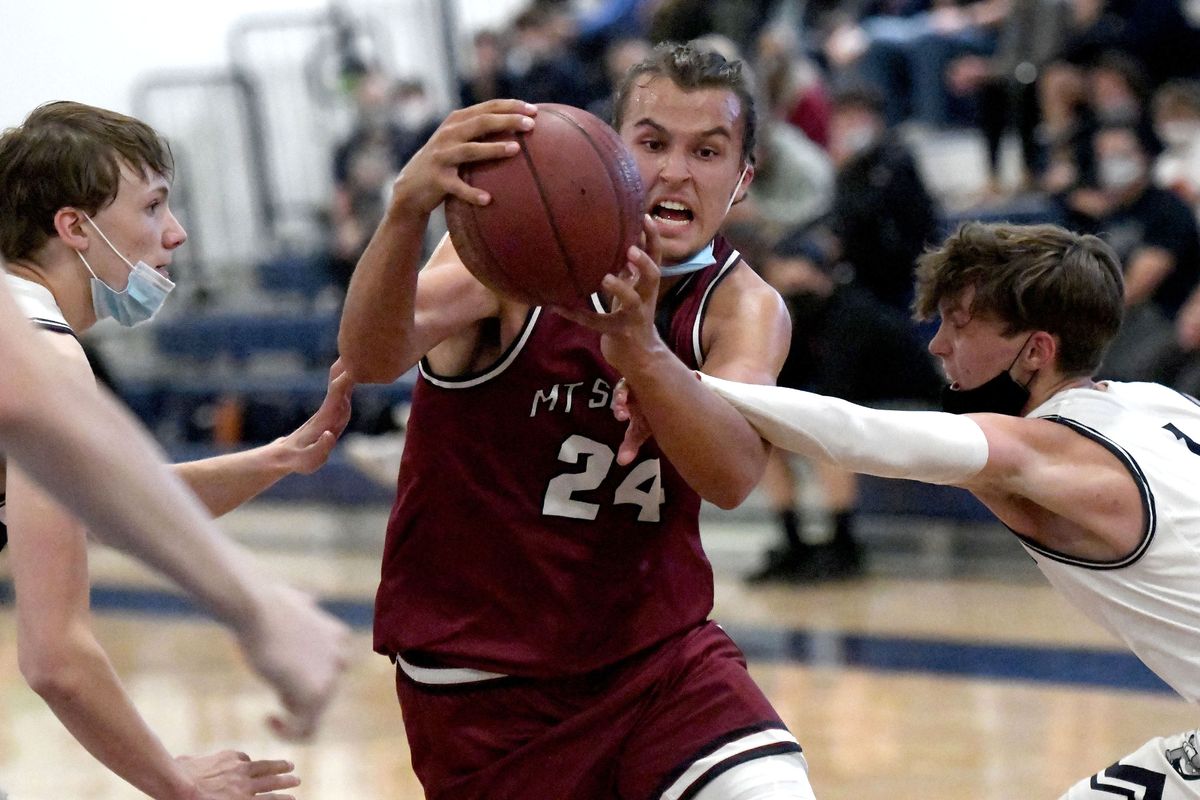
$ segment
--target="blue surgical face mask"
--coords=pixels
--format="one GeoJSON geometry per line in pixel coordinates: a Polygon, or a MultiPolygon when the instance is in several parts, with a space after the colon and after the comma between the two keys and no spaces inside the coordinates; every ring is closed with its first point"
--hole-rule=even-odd
{"type": "Polygon", "coordinates": [[[125,327],[132,327],[154,317],[176,284],[142,261],[133,264],[119,251],[112,244],[90,216],[84,215],[103,240],[130,268],[131,272],[125,290],[117,291],[98,278],[81,251],[76,251],[92,277],[91,286],[93,305],[97,320],[112,318],[125,327]]]}
{"type": "MultiPolygon", "coordinates": [[[[710,241],[707,246],[682,263],[671,265],[664,265],[660,267],[661,277],[672,277],[700,270],[714,263],[714,243],[710,241]]],[[[722,214],[722,220],[729,212],[750,166],[746,165],[740,174],[736,185],[725,210],[722,214]]]]}

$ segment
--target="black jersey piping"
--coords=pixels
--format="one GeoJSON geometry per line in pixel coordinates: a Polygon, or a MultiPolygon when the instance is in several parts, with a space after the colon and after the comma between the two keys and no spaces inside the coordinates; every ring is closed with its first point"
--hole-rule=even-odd
{"type": "Polygon", "coordinates": [[[1119,459],[1130,473],[1138,487],[1143,507],[1144,529],[1140,543],[1129,554],[1115,561],[1097,561],[1078,558],[1041,546],[1015,529],[1010,528],[1027,548],[1055,561],[1082,568],[1096,570],[1106,570],[1128,567],[1140,560],[1153,540],[1156,528],[1156,506],[1153,494],[1143,471],[1134,458],[1122,447],[1098,431],[1075,420],[1057,415],[1052,415],[1040,418],[1061,424],[1102,445],[1119,459]]]}
{"type": "Polygon", "coordinates": [[[464,389],[473,387],[492,379],[506,370],[520,353],[531,335],[542,310],[541,306],[530,308],[523,325],[521,332],[493,364],[483,370],[458,376],[441,376],[434,372],[428,362],[428,357],[423,357],[418,363],[419,373],[431,384],[443,389],[464,389]]]}
{"type": "Polygon", "coordinates": [[[70,326],[65,323],[54,320],[36,317],[33,317],[29,320],[37,327],[51,332],[68,334],[78,339],[75,332],[70,326]]]}
{"type": "Polygon", "coordinates": [[[732,268],[739,262],[741,255],[739,251],[735,249],[727,259],[716,277],[708,286],[700,303],[693,329],[693,353],[698,368],[703,366],[704,360],[704,354],[702,348],[702,333],[706,310],[712,295],[717,286],[732,272],[732,268]]]}

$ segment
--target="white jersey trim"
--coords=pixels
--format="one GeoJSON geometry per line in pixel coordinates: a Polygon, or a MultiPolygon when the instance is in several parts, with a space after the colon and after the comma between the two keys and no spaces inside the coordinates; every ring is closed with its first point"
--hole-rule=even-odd
{"type": "Polygon", "coordinates": [[[1144,511],[1145,525],[1141,540],[1136,548],[1126,556],[1115,561],[1096,561],[1077,558],[1040,546],[1018,531],[1013,530],[1026,548],[1058,562],[1078,567],[1099,570],[1115,569],[1129,566],[1139,560],[1149,547],[1156,529],[1156,506],[1153,494],[1141,468],[1129,452],[1114,441],[1098,431],[1075,420],[1057,414],[1039,418],[1067,426],[1078,433],[1099,443],[1120,459],[1130,473],[1138,487],[1144,511]]]}
{"type": "Polygon", "coordinates": [[[427,367],[427,357],[423,357],[418,364],[419,373],[430,383],[441,388],[450,389],[465,389],[480,385],[504,372],[522,351],[529,338],[542,311],[542,307],[533,307],[520,335],[496,364],[480,374],[466,376],[462,378],[439,376],[427,367]]]}
{"type": "Polygon", "coordinates": [[[704,355],[702,351],[701,340],[702,328],[706,310],[712,294],[716,288],[732,268],[740,261],[741,255],[739,251],[735,249],[722,266],[717,276],[708,286],[700,303],[693,328],[692,337],[693,351],[697,367],[702,367],[704,362],[704,355]]]}
{"type": "Polygon", "coordinates": [[[507,677],[507,675],[469,668],[433,668],[414,665],[400,657],[396,655],[396,665],[405,675],[415,682],[426,685],[442,686],[475,683],[507,677]]]}
{"type": "Polygon", "coordinates": [[[724,762],[740,763],[752,751],[764,748],[771,748],[763,753],[763,757],[779,752],[778,745],[784,745],[787,751],[801,752],[801,747],[795,738],[787,729],[773,728],[752,733],[725,744],[709,754],[693,762],[660,796],[660,800],[679,800],[685,797],[691,797],[700,784],[712,777],[724,762]]]}
{"type": "Polygon", "coordinates": [[[67,322],[49,289],[32,281],[10,274],[4,274],[5,281],[22,313],[36,325],[58,332],[74,334],[73,330],[67,322]]]}

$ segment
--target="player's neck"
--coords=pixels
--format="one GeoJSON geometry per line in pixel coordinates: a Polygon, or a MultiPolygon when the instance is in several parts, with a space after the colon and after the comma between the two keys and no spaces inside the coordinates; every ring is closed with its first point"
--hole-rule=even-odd
{"type": "Polygon", "coordinates": [[[1095,387],[1095,383],[1090,376],[1062,376],[1057,374],[1052,376],[1046,376],[1044,384],[1036,378],[1030,388],[1030,397],[1021,414],[1026,415],[1060,393],[1071,389],[1095,387]]]}

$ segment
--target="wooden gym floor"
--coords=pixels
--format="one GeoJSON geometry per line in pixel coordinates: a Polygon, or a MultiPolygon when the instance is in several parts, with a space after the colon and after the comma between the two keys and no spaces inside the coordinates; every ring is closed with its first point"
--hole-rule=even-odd
{"type": "MultiPolygon", "coordinates": [[[[1194,710],[1168,692],[1109,637],[1058,598],[1001,528],[953,532],[937,526],[901,542],[884,520],[870,538],[870,574],[859,580],[807,588],[747,586],[740,578],[774,536],[769,521],[706,515],[705,537],[718,577],[716,617],[747,652],[755,676],[806,749],[816,795],[824,800],[1031,800],[1056,797],[1074,781],[1102,768],[1151,737],[1189,729],[1200,723],[1194,710]]],[[[93,552],[96,627],[138,707],[174,752],[205,752],[232,746],[260,757],[291,757],[305,783],[296,796],[313,800],[416,800],[422,796],[411,771],[388,661],[371,653],[366,613],[374,591],[385,512],[257,505],[231,514],[224,526],[258,552],[264,566],[315,592],[355,625],[355,654],[346,683],[315,742],[300,747],[274,741],[261,724],[272,697],[242,666],[227,634],[210,622],[181,610],[162,582],[121,557],[100,548],[93,552]]],[[[0,781],[16,800],[116,800],[140,795],[91,761],[23,682],[17,671],[12,606],[5,604],[0,610],[0,781]]]]}

